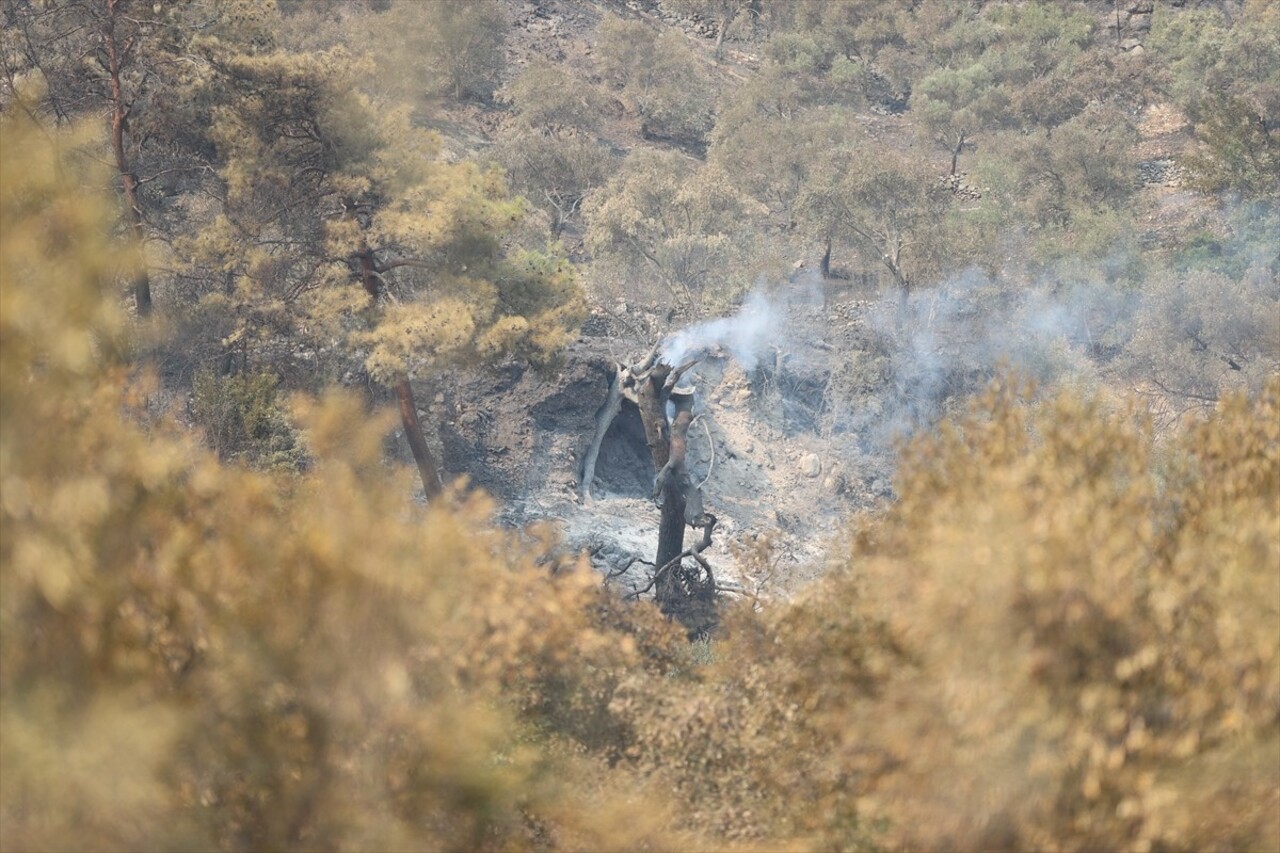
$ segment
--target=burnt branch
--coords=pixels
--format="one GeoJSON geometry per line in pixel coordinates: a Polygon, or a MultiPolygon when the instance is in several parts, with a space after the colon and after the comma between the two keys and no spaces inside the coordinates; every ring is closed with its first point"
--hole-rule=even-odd
{"type": "Polygon", "coordinates": [[[596,415],[594,435],[585,457],[579,487],[580,496],[584,504],[589,504],[592,499],[591,489],[595,478],[595,470],[602,444],[610,426],[620,411],[623,397],[623,387],[627,369],[620,363],[616,363],[615,373],[610,382],[606,401],[596,415]]]}
{"type": "Polygon", "coordinates": [[[632,556],[626,563],[607,574],[605,578],[606,583],[625,574],[637,562],[652,566],[652,563],[638,556],[632,556]]]}

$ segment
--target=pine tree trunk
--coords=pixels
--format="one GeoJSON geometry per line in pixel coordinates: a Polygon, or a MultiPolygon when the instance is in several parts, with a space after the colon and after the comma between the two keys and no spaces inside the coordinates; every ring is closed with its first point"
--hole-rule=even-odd
{"type": "Polygon", "coordinates": [[[394,386],[403,426],[422,481],[426,498],[430,501],[441,493],[441,483],[438,470],[425,438],[417,413],[417,409],[411,386],[407,377],[402,376],[394,386]]]}
{"type": "MultiPolygon", "coordinates": [[[[124,215],[131,236],[141,254],[145,246],[145,234],[137,192],[138,180],[128,160],[125,149],[125,137],[130,107],[125,104],[123,96],[121,54],[116,41],[115,26],[117,11],[117,0],[107,0],[108,15],[105,38],[112,105],[112,139],[113,151],[124,199],[124,215]]],[[[133,279],[132,286],[137,314],[142,318],[150,315],[152,308],[150,281],[143,257],[133,279]]]]}
{"type": "MultiPolygon", "coordinates": [[[[426,498],[430,500],[440,494],[442,490],[438,468],[427,443],[417,413],[416,403],[407,375],[402,375],[395,381],[394,386],[403,427],[421,478],[426,498]]],[[[359,256],[362,284],[371,297],[376,299],[379,294],[378,280],[375,275],[373,253],[366,248],[359,256]]]]}

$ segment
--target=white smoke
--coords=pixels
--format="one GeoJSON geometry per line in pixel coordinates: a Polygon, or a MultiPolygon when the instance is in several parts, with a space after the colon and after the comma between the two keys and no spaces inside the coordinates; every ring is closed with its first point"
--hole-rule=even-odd
{"type": "Polygon", "coordinates": [[[769,345],[777,342],[786,312],[761,292],[750,295],[737,313],[732,316],[705,321],[679,330],[664,342],[660,355],[661,361],[673,367],[718,348],[725,350],[748,372],[754,369],[760,356],[769,345]]]}

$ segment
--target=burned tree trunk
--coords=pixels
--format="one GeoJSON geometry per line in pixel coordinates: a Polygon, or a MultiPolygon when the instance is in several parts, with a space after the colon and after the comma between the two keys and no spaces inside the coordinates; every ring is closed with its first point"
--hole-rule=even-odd
{"type": "Polygon", "coordinates": [[[425,497],[429,500],[441,494],[441,483],[438,471],[424,435],[417,413],[416,402],[407,376],[402,376],[396,381],[395,391],[405,433],[423,484],[425,497]]]}
{"type": "Polygon", "coordinates": [[[686,495],[688,483],[685,462],[688,423],[691,419],[692,396],[687,397],[683,406],[669,423],[665,406],[669,398],[663,391],[672,372],[668,366],[659,364],[637,390],[638,404],[656,474],[654,497],[661,500],[662,507],[656,565],[662,568],[683,551],[686,495]]]}
{"type": "Polygon", "coordinates": [[[677,387],[681,376],[694,362],[674,368],[659,362],[637,389],[637,400],[655,470],[654,498],[660,502],[660,517],[654,581],[654,596],[663,613],[679,620],[694,635],[706,634],[715,624],[715,582],[710,566],[700,554],[708,546],[715,519],[702,512],[701,492],[692,487],[687,468],[688,431],[693,419],[693,389],[677,387]],[[685,526],[701,527],[704,531],[703,540],[692,548],[685,548],[685,526]],[[688,568],[683,564],[687,557],[695,564],[688,568]]]}
{"type": "Polygon", "coordinates": [[[652,495],[660,504],[660,515],[655,573],[648,586],[632,594],[636,596],[651,589],[662,612],[684,624],[691,636],[704,635],[716,625],[715,599],[716,585],[710,564],[700,555],[710,544],[716,518],[702,509],[701,487],[691,486],[687,465],[688,430],[693,421],[694,390],[678,385],[684,373],[696,364],[696,359],[675,367],[660,361],[656,345],[644,359],[632,365],[618,364],[606,401],[597,415],[595,432],[584,462],[580,489],[584,502],[588,502],[600,446],[625,397],[638,408],[656,475],[652,495]],[[691,547],[685,547],[685,526],[702,528],[703,536],[691,547]],[[685,560],[691,560],[694,565],[686,567],[685,560]]]}
{"type": "Polygon", "coordinates": [[[597,413],[595,433],[584,459],[580,482],[579,491],[584,504],[591,504],[592,497],[591,490],[594,482],[596,467],[602,445],[610,426],[620,411],[623,398],[623,386],[628,368],[617,362],[615,374],[610,381],[606,402],[597,413]]]}

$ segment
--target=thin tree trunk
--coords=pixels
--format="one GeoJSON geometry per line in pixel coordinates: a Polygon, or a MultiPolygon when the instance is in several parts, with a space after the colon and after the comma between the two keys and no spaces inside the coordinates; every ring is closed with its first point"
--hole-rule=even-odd
{"type": "MultiPolygon", "coordinates": [[[[138,179],[127,158],[124,143],[130,108],[124,101],[121,77],[123,56],[116,39],[115,28],[118,0],[107,0],[107,20],[105,38],[112,104],[112,142],[114,155],[123,193],[125,221],[140,253],[145,250],[145,234],[137,192],[138,179]]],[[[132,286],[137,314],[142,318],[150,315],[152,308],[150,282],[144,255],[134,276],[132,286]]]]}
{"type": "MultiPolygon", "coordinates": [[[[416,403],[408,377],[402,374],[395,382],[394,386],[403,427],[422,481],[425,495],[429,501],[441,493],[441,483],[438,468],[425,438],[417,412],[416,403]]],[[[375,274],[373,252],[366,248],[359,256],[362,285],[375,300],[380,292],[375,274]]]]}
{"type": "Polygon", "coordinates": [[[394,386],[403,426],[422,481],[426,498],[430,500],[441,494],[441,481],[434,459],[426,442],[417,413],[417,409],[411,386],[407,377],[403,376],[396,381],[394,386]]]}
{"type": "Polygon", "coordinates": [[[911,284],[909,280],[903,272],[899,263],[899,257],[901,246],[900,241],[898,247],[894,248],[891,254],[887,254],[881,259],[893,276],[894,281],[898,289],[898,309],[895,321],[895,329],[900,333],[905,327],[908,313],[911,284]]]}
{"type": "Polygon", "coordinates": [[[658,566],[664,565],[684,550],[684,533],[687,521],[686,514],[689,483],[686,464],[687,432],[692,419],[692,399],[676,403],[676,412],[671,424],[671,435],[667,466],[667,474],[662,481],[662,510],[659,534],[659,551],[656,560],[658,566]]]}

